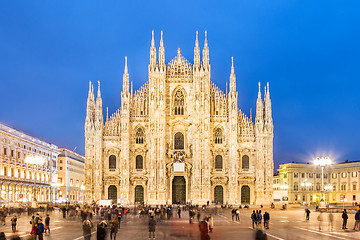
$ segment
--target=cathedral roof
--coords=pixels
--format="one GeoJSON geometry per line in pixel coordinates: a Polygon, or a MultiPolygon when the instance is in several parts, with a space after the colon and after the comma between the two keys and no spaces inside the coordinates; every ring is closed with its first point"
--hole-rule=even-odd
{"type": "Polygon", "coordinates": [[[190,76],[192,73],[192,67],[188,60],[185,59],[181,54],[180,48],[179,50],[178,48],[178,53],[176,57],[171,60],[167,66],[167,75],[170,77],[177,77],[190,76]]]}

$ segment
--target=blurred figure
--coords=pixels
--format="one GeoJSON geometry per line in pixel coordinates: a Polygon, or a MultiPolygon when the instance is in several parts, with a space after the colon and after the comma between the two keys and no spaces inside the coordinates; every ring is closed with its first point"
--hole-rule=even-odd
{"type": "Polygon", "coordinates": [[[107,225],[105,221],[103,219],[97,226],[97,240],[106,240],[107,230],[106,232],[107,225]]]}
{"type": "Polygon", "coordinates": [[[149,225],[149,239],[153,238],[154,240],[155,238],[155,230],[156,222],[153,216],[151,216],[149,220],[148,227],[149,225]]]}
{"type": "Polygon", "coordinates": [[[317,218],[317,219],[319,223],[319,230],[321,230],[322,223],[323,219],[322,212],[320,212],[320,213],[317,218]]]}
{"type": "Polygon", "coordinates": [[[4,232],[0,232],[0,240],[6,240],[5,233],[4,232]]]}
{"type": "Polygon", "coordinates": [[[209,240],[210,238],[210,236],[208,234],[208,225],[205,218],[203,220],[199,222],[199,226],[200,234],[201,238],[199,239],[204,240],[209,240]]]}
{"type": "Polygon", "coordinates": [[[330,212],[328,216],[329,220],[329,230],[332,231],[333,229],[333,214],[330,212]]]}
{"type": "Polygon", "coordinates": [[[306,216],[306,220],[309,220],[310,215],[310,211],[311,210],[307,209],[305,211],[306,216]]]}
{"type": "Polygon", "coordinates": [[[344,209],[343,212],[342,216],[343,222],[342,229],[347,229],[347,223],[348,217],[346,209],[344,209]]]}
{"type": "Polygon", "coordinates": [[[49,227],[50,223],[50,218],[48,213],[45,219],[45,231],[44,231],[46,234],[47,230],[49,234],[50,232],[50,225],[49,227]]]}
{"type": "Polygon", "coordinates": [[[16,232],[17,216],[14,214],[12,218],[11,217],[11,221],[12,231],[15,232],[16,232]]]}
{"type": "Polygon", "coordinates": [[[355,215],[355,222],[353,230],[359,230],[360,226],[360,210],[358,210],[355,215]]]}
{"type": "Polygon", "coordinates": [[[43,224],[41,219],[38,220],[36,235],[38,239],[39,240],[43,240],[44,226],[44,224],[43,224]]]}
{"type": "Polygon", "coordinates": [[[117,220],[113,220],[111,221],[110,230],[110,240],[114,240],[112,239],[116,240],[116,235],[118,231],[118,224],[117,220]]]}
{"type": "Polygon", "coordinates": [[[266,211],[263,216],[264,222],[264,227],[265,229],[269,229],[269,224],[270,216],[268,212],[266,211]]]}
{"type": "Polygon", "coordinates": [[[11,238],[11,240],[21,240],[21,239],[17,233],[14,233],[11,238]]]}
{"type": "Polygon", "coordinates": [[[267,240],[267,236],[266,234],[262,228],[262,227],[263,226],[259,225],[256,231],[255,240],[267,240]]]}
{"type": "Polygon", "coordinates": [[[209,230],[210,234],[213,230],[213,218],[211,214],[210,214],[208,218],[209,230]]]}
{"type": "Polygon", "coordinates": [[[253,230],[255,228],[256,222],[256,214],[254,209],[253,212],[251,215],[252,224],[253,230]]]}
{"type": "Polygon", "coordinates": [[[84,220],[83,223],[83,227],[82,225],[83,230],[83,234],[84,240],[91,240],[91,234],[92,228],[93,226],[91,221],[89,220],[84,220]]]}

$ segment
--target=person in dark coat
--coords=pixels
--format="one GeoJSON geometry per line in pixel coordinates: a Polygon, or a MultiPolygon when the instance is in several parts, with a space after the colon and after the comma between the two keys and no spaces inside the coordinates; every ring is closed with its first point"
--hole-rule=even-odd
{"type": "Polygon", "coordinates": [[[201,240],[209,240],[210,238],[209,234],[208,233],[208,225],[206,221],[206,218],[203,219],[203,220],[199,222],[199,227],[201,240]]]}
{"type": "Polygon", "coordinates": [[[83,227],[82,225],[83,230],[83,234],[84,240],[91,240],[91,231],[93,226],[91,221],[89,220],[84,220],[83,223],[83,227]]]}
{"type": "Polygon", "coordinates": [[[268,212],[266,211],[263,216],[264,222],[264,228],[269,229],[269,224],[270,216],[268,212]]]}
{"type": "Polygon", "coordinates": [[[116,240],[116,235],[118,231],[118,224],[117,220],[112,220],[110,226],[110,240],[114,240],[112,239],[116,240]]]}
{"type": "Polygon", "coordinates": [[[97,226],[97,240],[105,240],[106,238],[107,233],[106,230],[107,225],[105,221],[104,220],[100,222],[97,226]]]}
{"type": "Polygon", "coordinates": [[[344,209],[343,212],[342,216],[343,222],[342,229],[347,229],[347,223],[348,217],[346,209],[344,209]]]}
{"type": "Polygon", "coordinates": [[[149,228],[149,238],[153,238],[155,239],[155,228],[156,222],[153,216],[151,216],[149,220],[149,224],[148,222],[149,228]],[[152,237],[151,236],[152,234],[152,237]]]}
{"type": "Polygon", "coordinates": [[[44,224],[42,222],[41,217],[38,221],[36,235],[38,239],[39,240],[43,240],[44,226],[44,224]]]}
{"type": "Polygon", "coordinates": [[[257,231],[256,230],[255,240],[267,240],[267,236],[265,232],[264,234],[264,230],[263,230],[261,225],[259,224],[257,231]]]}
{"type": "Polygon", "coordinates": [[[306,216],[306,220],[309,220],[310,212],[310,210],[308,209],[305,210],[306,216]]]}

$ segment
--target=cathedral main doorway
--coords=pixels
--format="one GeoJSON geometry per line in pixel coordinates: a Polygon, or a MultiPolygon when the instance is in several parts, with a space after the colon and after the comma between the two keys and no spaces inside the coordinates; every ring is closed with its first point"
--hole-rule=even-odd
{"type": "Polygon", "coordinates": [[[173,178],[172,185],[172,202],[174,203],[178,203],[182,202],[185,203],[186,201],[186,182],[184,177],[182,176],[176,176],[173,178]]]}
{"type": "Polygon", "coordinates": [[[214,189],[214,202],[217,203],[223,204],[223,187],[221,185],[217,185],[214,189]]]}
{"type": "Polygon", "coordinates": [[[138,184],[135,188],[135,203],[140,203],[144,202],[144,190],[143,186],[139,185],[138,184]]]}

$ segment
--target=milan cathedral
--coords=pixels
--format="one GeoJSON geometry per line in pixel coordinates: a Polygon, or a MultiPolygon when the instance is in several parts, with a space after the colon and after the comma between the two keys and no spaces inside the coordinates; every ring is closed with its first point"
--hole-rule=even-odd
{"type": "Polygon", "coordinates": [[[273,198],[273,126],[269,84],[265,85],[264,100],[261,95],[260,82],[254,123],[251,114],[247,117],[238,107],[238,93],[236,89],[236,78],[232,59],[229,91],[221,91],[211,80],[211,66],[209,62],[209,50],[206,32],[204,46],[201,54],[197,32],[195,43],[193,64],[184,58],[179,48],[176,56],[168,63],[165,62],[165,51],[162,31],[159,49],[156,50],[153,31],[150,50],[150,62],[148,66],[148,81],[138,90],[134,92],[130,83],[126,56],[120,108],[109,117],[107,110],[105,122],[103,115],[102,101],[99,81],[96,101],[94,95],[94,88],[90,81],[87,103],[87,113],[85,123],[85,192],[87,200],[111,199],[126,204],[144,203],[153,205],[190,202],[194,204],[204,204],[208,202],[235,204],[269,204],[273,198]]]}

